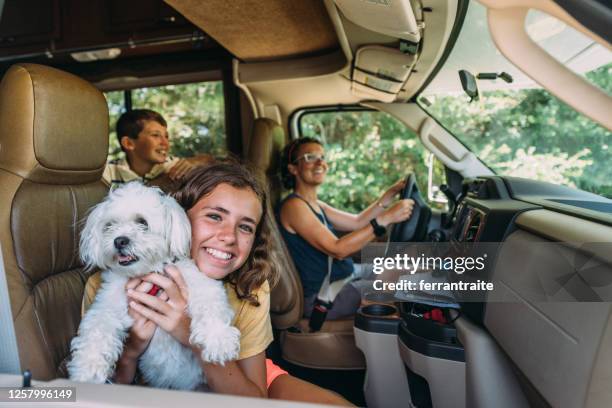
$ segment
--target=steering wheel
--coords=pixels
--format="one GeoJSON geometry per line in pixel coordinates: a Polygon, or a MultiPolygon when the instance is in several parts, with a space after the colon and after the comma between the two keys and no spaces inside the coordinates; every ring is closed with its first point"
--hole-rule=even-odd
{"type": "Polygon", "coordinates": [[[418,188],[414,174],[410,173],[407,177],[405,186],[400,195],[400,199],[410,199],[414,200],[414,204],[413,211],[410,218],[404,221],[392,225],[389,236],[389,242],[420,242],[424,241],[427,235],[429,222],[431,218],[431,210],[421,195],[418,188]]]}

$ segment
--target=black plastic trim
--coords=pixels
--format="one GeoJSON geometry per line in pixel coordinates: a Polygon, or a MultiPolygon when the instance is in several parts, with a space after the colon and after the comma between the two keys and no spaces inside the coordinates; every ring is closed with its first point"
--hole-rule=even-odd
{"type": "Polygon", "coordinates": [[[612,43],[612,5],[609,1],[601,0],[552,0],[556,3],[573,17],[590,30],[599,35],[609,43],[612,43]]]}
{"type": "Polygon", "coordinates": [[[414,333],[410,330],[405,322],[402,322],[399,326],[399,336],[402,343],[411,350],[415,351],[424,355],[431,357],[461,362],[465,362],[465,353],[464,349],[461,345],[457,344],[454,345],[437,341],[422,337],[414,333]]]}
{"type": "Polygon", "coordinates": [[[387,318],[371,316],[367,316],[359,311],[355,317],[355,327],[364,331],[374,333],[397,335],[399,330],[400,320],[399,318],[387,318]]]}
{"type": "Polygon", "coordinates": [[[447,44],[441,57],[437,64],[418,91],[414,94],[410,101],[411,102],[415,102],[422,91],[426,89],[426,88],[435,77],[444,65],[454,47],[462,28],[468,9],[469,0],[459,0],[457,6],[457,14],[447,44]]]}

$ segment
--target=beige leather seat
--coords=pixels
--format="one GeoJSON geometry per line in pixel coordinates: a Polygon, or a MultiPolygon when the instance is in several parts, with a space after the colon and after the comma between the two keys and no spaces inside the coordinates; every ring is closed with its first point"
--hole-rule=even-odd
{"type": "Polygon", "coordinates": [[[22,369],[31,369],[34,379],[47,380],[65,375],[61,368],[69,352],[69,342],[76,332],[80,319],[80,307],[86,275],[78,256],[79,221],[83,219],[87,210],[106,195],[108,188],[100,181],[108,150],[108,111],[104,96],[90,84],[72,75],[44,66],[29,64],[11,66],[0,84],[0,241],[7,276],[10,301],[19,349],[19,356],[22,369]]]}
{"type": "Polygon", "coordinates": [[[266,221],[272,232],[275,256],[280,276],[279,281],[271,292],[271,315],[273,327],[280,332],[280,342],[283,358],[292,363],[306,367],[328,369],[365,369],[365,361],[362,353],[355,345],[352,319],[332,321],[326,321],[321,330],[315,333],[308,333],[308,319],[303,319],[303,290],[299,276],[282,238],[271,208],[278,204],[281,192],[279,173],[280,155],[285,142],[284,132],[280,125],[267,118],[255,119],[252,136],[247,153],[247,159],[265,174],[270,189],[271,203],[266,221]]]}

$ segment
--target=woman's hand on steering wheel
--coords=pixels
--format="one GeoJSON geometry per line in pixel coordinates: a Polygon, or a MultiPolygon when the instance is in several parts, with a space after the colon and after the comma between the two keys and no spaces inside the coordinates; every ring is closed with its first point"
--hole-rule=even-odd
{"type": "Polygon", "coordinates": [[[379,205],[380,205],[384,208],[388,207],[396,196],[403,190],[406,184],[406,179],[402,177],[402,179],[395,183],[388,189],[382,194],[378,201],[379,205]]]}
{"type": "Polygon", "coordinates": [[[414,204],[414,200],[410,199],[403,199],[398,201],[389,208],[385,210],[382,214],[377,217],[377,222],[382,226],[387,227],[388,225],[404,221],[410,218],[413,210],[414,204]]]}

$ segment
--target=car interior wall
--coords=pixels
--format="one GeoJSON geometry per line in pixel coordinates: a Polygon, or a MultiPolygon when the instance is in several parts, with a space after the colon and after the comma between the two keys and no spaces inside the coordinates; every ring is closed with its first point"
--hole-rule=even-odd
{"type": "MultiPolygon", "coordinates": [[[[524,284],[529,277],[537,276],[536,281],[545,281],[547,276],[557,275],[567,272],[570,265],[557,259],[591,259],[595,255],[584,250],[588,244],[579,249],[566,245],[555,247],[541,244],[551,242],[531,225],[530,232],[520,229],[512,233],[506,240],[495,269],[494,278],[506,283],[495,296],[503,296],[505,302],[488,301],[485,316],[485,326],[490,334],[527,379],[532,383],[552,406],[581,406],[588,399],[601,402],[611,400],[610,391],[602,389],[601,384],[609,376],[612,365],[609,342],[610,304],[605,302],[553,301],[565,290],[571,294],[576,286],[571,279],[555,291],[547,291],[548,298],[534,300],[534,287],[524,284]],[[564,375],[548,375],[553,360],[555,368],[564,375]],[[528,251],[531,246],[542,248],[536,253],[528,251]],[[597,390],[594,395],[591,390],[597,390]]],[[[520,215],[518,219],[519,225],[529,221],[526,217],[533,219],[545,215],[555,224],[549,227],[559,232],[565,230],[572,235],[571,225],[595,224],[588,221],[576,219],[568,221],[572,217],[543,210],[534,210],[520,215]]],[[[603,261],[598,269],[599,273],[609,275],[610,265],[603,261]]],[[[479,388],[486,388],[482,383],[479,388]]]]}
{"type": "Polygon", "coordinates": [[[242,134],[243,136],[241,116],[242,116],[240,89],[233,82],[233,76],[231,68],[228,67],[222,71],[223,73],[223,88],[225,111],[225,120],[226,140],[228,151],[238,157],[242,157],[246,146],[243,142],[242,134]]]}

